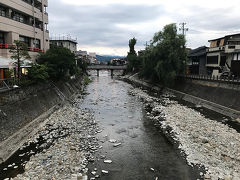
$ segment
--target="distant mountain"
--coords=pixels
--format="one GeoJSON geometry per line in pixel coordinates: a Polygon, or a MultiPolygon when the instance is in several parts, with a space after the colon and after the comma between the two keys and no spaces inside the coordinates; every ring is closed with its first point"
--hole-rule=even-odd
{"type": "Polygon", "coordinates": [[[125,56],[118,56],[104,55],[96,55],[98,61],[101,62],[106,62],[112,60],[110,59],[121,58],[125,58],[125,56]]]}

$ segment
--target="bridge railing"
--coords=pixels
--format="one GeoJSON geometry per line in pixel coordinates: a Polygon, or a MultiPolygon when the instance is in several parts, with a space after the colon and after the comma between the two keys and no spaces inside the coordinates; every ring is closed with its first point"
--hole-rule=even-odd
{"type": "Polygon", "coordinates": [[[91,65],[87,67],[87,69],[92,70],[102,70],[100,69],[104,70],[102,69],[111,70],[123,70],[127,69],[127,66],[114,66],[110,65],[112,66],[108,65],[110,66],[106,65],[91,65]]]}

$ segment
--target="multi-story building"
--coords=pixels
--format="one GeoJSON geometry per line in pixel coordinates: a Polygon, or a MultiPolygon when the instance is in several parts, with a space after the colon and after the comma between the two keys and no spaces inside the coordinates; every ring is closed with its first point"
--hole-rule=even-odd
{"type": "Polygon", "coordinates": [[[50,46],[53,46],[64,47],[68,49],[73,53],[76,53],[77,49],[77,38],[76,40],[71,38],[72,37],[66,37],[62,36],[64,37],[55,38],[51,38],[50,41],[50,46]]]}
{"type": "Polygon", "coordinates": [[[210,44],[210,48],[208,49],[207,54],[206,66],[208,70],[209,74],[211,74],[217,76],[221,73],[227,71],[231,72],[235,75],[236,75],[240,76],[240,33],[238,34],[234,34],[219,38],[211,40],[209,40],[210,44]]]}
{"type": "Polygon", "coordinates": [[[43,52],[49,49],[49,33],[47,28],[48,22],[48,14],[46,11],[48,4],[48,0],[1,0],[0,3],[0,56],[9,58],[11,55],[8,48],[13,44],[15,40],[19,40],[24,42],[27,44],[30,56],[35,59],[39,52],[43,52]]]}

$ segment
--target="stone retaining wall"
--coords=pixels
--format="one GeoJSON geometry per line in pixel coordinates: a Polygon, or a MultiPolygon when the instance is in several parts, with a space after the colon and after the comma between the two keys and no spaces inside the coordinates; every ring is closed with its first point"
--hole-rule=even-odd
{"type": "Polygon", "coordinates": [[[6,92],[0,94],[0,163],[8,158],[12,153],[16,151],[21,144],[25,141],[29,134],[33,132],[49,115],[57,109],[68,100],[75,94],[83,90],[82,77],[68,82],[63,82],[42,84],[21,88],[6,92]]]}

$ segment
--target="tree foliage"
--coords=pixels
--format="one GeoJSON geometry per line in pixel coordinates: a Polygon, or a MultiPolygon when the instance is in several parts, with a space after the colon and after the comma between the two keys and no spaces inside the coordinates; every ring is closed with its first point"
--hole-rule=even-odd
{"type": "Polygon", "coordinates": [[[48,72],[47,74],[47,69],[46,65],[43,65],[33,64],[31,68],[29,68],[28,73],[28,77],[31,81],[36,82],[42,82],[46,81],[49,77],[48,72]]]}
{"type": "Polygon", "coordinates": [[[52,47],[54,48],[50,48],[46,53],[41,55],[37,61],[39,64],[43,64],[46,65],[47,69],[47,72],[50,78],[50,79],[57,80],[61,80],[59,79],[70,77],[68,76],[73,75],[75,74],[77,69],[76,64],[75,56],[69,49],[61,47],[52,47]]]}
{"type": "Polygon", "coordinates": [[[151,41],[150,45],[147,46],[143,54],[137,58],[141,59],[140,60],[142,65],[141,71],[141,75],[145,77],[162,83],[162,84],[171,86],[174,82],[176,76],[184,72],[186,59],[185,39],[184,35],[177,34],[177,29],[176,24],[170,24],[165,26],[163,30],[156,33],[151,41]]]}
{"type": "Polygon", "coordinates": [[[137,71],[140,63],[139,63],[136,52],[134,48],[137,42],[138,41],[134,38],[133,38],[129,40],[129,50],[127,58],[128,64],[128,71],[137,71]]]}
{"type": "Polygon", "coordinates": [[[14,42],[15,45],[11,46],[10,49],[10,53],[12,53],[11,59],[15,60],[17,65],[17,77],[20,78],[21,74],[21,65],[23,61],[23,60],[28,59],[30,59],[29,53],[28,52],[27,45],[23,42],[16,40],[14,42]]]}
{"type": "Polygon", "coordinates": [[[86,60],[85,59],[76,57],[77,64],[78,68],[80,68],[83,73],[87,73],[87,67],[88,65],[86,60]]]}
{"type": "Polygon", "coordinates": [[[129,54],[133,54],[131,55],[135,54],[136,56],[136,52],[134,48],[136,44],[137,40],[134,38],[133,38],[129,40],[129,50],[130,48],[129,54]]]}

